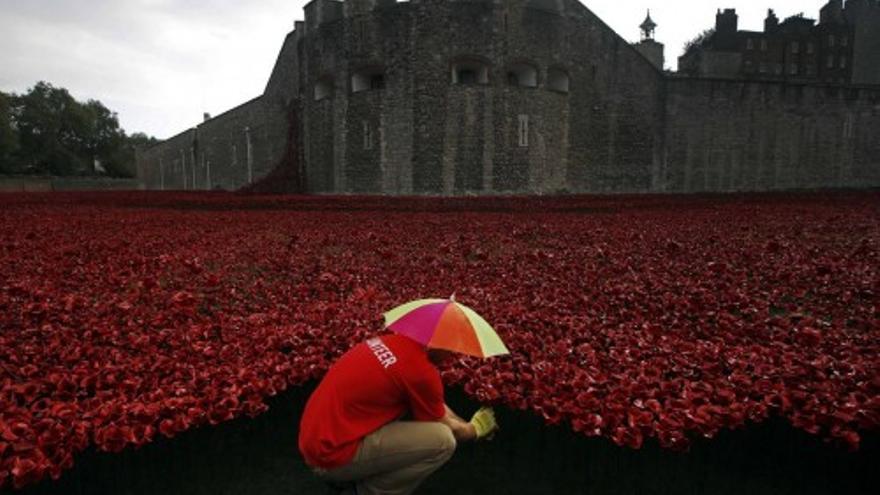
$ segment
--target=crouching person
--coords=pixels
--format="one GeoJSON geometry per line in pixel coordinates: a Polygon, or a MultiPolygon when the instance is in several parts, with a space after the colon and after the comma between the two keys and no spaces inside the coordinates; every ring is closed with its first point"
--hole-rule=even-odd
{"type": "Polygon", "coordinates": [[[402,495],[412,493],[422,481],[444,464],[454,453],[457,442],[481,439],[490,435],[498,428],[491,409],[483,408],[468,423],[456,415],[445,403],[441,378],[436,365],[453,355],[448,351],[429,349],[406,336],[389,334],[373,338],[352,348],[332,366],[308,401],[301,419],[298,444],[305,461],[318,476],[333,486],[340,487],[341,493],[363,495],[402,495]]]}

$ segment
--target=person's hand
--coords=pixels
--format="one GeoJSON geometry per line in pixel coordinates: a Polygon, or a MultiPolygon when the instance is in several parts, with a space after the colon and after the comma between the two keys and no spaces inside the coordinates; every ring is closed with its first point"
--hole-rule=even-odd
{"type": "Polygon", "coordinates": [[[482,407],[475,413],[469,423],[474,426],[477,440],[483,439],[492,435],[498,428],[494,413],[492,409],[488,407],[482,407]]]}

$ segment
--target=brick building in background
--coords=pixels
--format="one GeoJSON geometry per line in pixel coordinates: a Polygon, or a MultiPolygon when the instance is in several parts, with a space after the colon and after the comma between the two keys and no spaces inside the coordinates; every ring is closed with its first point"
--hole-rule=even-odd
{"type": "Polygon", "coordinates": [[[679,72],[693,76],[739,78],[745,79],[866,85],[880,83],[880,4],[874,0],[850,0],[844,5],[843,0],[830,0],[820,11],[818,23],[802,14],[791,16],[781,22],[773,10],[769,10],[762,31],[738,30],[738,18],[735,9],[718,10],[714,30],[700,42],[693,45],[679,59],[679,72]]]}
{"type": "Polygon", "coordinates": [[[314,0],[304,7],[304,18],[287,37],[262,95],[138,154],[138,175],[147,189],[210,190],[248,187],[314,193],[349,193],[423,195],[737,191],[880,186],[880,30],[877,0],[832,0],[823,8],[820,23],[796,16],[780,22],[770,15],[765,32],[739,32],[735,10],[719,12],[716,32],[682,58],[684,72],[663,71],[663,45],[654,39],[655,22],[649,15],[642,24],[642,41],[630,45],[578,0],[314,0]]]}

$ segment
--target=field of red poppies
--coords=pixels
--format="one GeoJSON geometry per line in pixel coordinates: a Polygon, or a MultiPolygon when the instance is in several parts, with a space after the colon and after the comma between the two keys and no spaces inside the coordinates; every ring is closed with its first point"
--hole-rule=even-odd
{"type": "Polygon", "coordinates": [[[859,449],[860,434],[879,430],[880,405],[880,193],[853,193],[778,195],[447,199],[407,198],[251,197],[231,194],[133,193],[0,195],[0,486],[24,486],[72,467],[76,454],[89,446],[114,453],[192,428],[263,413],[267,396],[320,377],[338,354],[382,328],[381,312],[410,299],[451,295],[481,313],[498,331],[513,354],[486,361],[464,358],[444,370],[445,380],[479,401],[525,410],[589,436],[601,436],[633,449],[649,441],[680,451],[693,440],[778,415],[798,428],[828,439],[834,448],[859,449]]]}

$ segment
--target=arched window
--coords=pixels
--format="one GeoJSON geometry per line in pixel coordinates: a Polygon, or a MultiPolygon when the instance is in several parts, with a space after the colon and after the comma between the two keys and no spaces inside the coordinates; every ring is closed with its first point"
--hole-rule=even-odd
{"type": "Polygon", "coordinates": [[[378,67],[368,67],[359,70],[352,74],[351,79],[351,92],[356,93],[369,90],[380,90],[385,88],[385,84],[384,71],[378,67]]]}
{"type": "Polygon", "coordinates": [[[451,76],[453,84],[489,84],[489,64],[479,59],[471,58],[461,58],[452,63],[451,76]]]}
{"type": "Polygon", "coordinates": [[[567,72],[558,68],[552,68],[548,70],[547,88],[554,91],[565,93],[569,93],[570,81],[569,76],[567,72]]]}
{"type": "Polygon", "coordinates": [[[511,65],[508,70],[507,75],[507,83],[512,86],[535,88],[538,84],[537,67],[525,62],[511,65]]]}
{"type": "Polygon", "coordinates": [[[332,77],[328,76],[319,79],[315,84],[314,91],[314,97],[315,101],[324,100],[322,99],[332,98],[334,93],[334,85],[332,77]]]}

